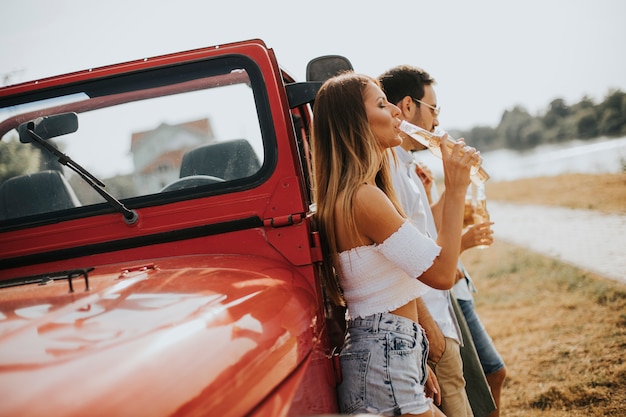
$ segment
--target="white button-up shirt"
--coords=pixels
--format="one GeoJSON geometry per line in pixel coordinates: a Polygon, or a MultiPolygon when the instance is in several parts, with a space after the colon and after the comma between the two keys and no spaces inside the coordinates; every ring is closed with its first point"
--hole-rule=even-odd
{"type": "MultiPolygon", "coordinates": [[[[391,171],[394,188],[400,203],[408,216],[419,230],[437,240],[437,231],[424,186],[415,171],[416,162],[412,155],[399,146],[393,148],[398,160],[398,165],[391,161],[391,171]]],[[[453,339],[462,345],[462,338],[460,330],[450,299],[450,291],[433,289],[422,296],[424,303],[445,337],[453,339]]]]}

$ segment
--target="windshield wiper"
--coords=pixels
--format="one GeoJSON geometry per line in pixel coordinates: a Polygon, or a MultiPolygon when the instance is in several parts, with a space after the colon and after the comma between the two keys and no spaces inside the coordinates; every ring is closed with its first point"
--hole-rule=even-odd
{"type": "Polygon", "coordinates": [[[104,189],[105,184],[92,174],[65,154],[45,140],[78,131],[78,118],[76,113],[63,113],[54,115],[42,117],[20,124],[17,129],[21,143],[35,142],[55,156],[60,163],[71,169],[75,172],[105,199],[112,207],[123,215],[127,224],[133,224],[137,222],[138,218],[137,212],[129,209],[121,202],[104,189]]]}
{"type": "Polygon", "coordinates": [[[45,285],[55,280],[67,279],[69,284],[69,293],[74,292],[72,279],[83,275],[85,283],[85,290],[88,291],[89,287],[88,274],[96,268],[90,266],[89,268],[77,269],[47,273],[23,277],[0,281],[0,289],[17,286],[32,284],[45,285]]]}

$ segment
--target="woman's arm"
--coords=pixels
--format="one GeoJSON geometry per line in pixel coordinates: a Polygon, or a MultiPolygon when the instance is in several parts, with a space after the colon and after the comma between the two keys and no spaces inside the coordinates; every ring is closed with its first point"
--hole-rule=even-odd
{"type": "MultiPolygon", "coordinates": [[[[443,159],[446,172],[446,188],[448,192],[442,211],[442,223],[437,242],[441,249],[428,269],[421,272],[417,278],[424,283],[434,288],[441,289],[450,289],[456,282],[456,273],[458,256],[461,244],[461,235],[465,192],[469,183],[469,169],[474,153],[470,152],[461,153],[464,143],[456,144],[451,152],[443,148],[444,155],[443,159]]],[[[389,199],[378,187],[371,185],[362,185],[355,195],[355,213],[358,231],[357,235],[361,238],[363,244],[377,243],[381,244],[399,230],[406,220],[397,211],[389,199]]],[[[421,248],[417,246],[408,250],[415,250],[415,259],[419,258],[421,248]]],[[[349,247],[360,246],[356,242],[352,242],[349,247]]],[[[411,260],[403,259],[402,263],[410,264],[411,260]]]]}
{"type": "Polygon", "coordinates": [[[469,184],[469,173],[471,165],[478,157],[474,148],[466,148],[462,141],[458,142],[450,152],[446,149],[442,139],[442,158],[444,169],[445,190],[441,200],[441,211],[437,242],[442,248],[439,258],[441,266],[435,264],[425,272],[440,276],[434,279],[441,284],[438,289],[450,289],[456,282],[456,274],[458,257],[461,246],[461,236],[463,224],[463,214],[466,190],[469,184]],[[465,148],[465,152],[460,151],[465,148]]]}

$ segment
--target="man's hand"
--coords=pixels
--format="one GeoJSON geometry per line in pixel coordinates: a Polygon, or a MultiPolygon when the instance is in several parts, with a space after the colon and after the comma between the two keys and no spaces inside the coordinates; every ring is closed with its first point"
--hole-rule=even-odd
{"type": "Polygon", "coordinates": [[[441,404],[441,396],[439,384],[435,374],[428,364],[427,369],[428,374],[426,383],[424,388],[426,397],[428,398],[432,398],[434,403],[438,406],[442,405],[441,404]]]}
{"type": "Polygon", "coordinates": [[[460,280],[465,278],[465,273],[459,268],[457,268],[456,278],[456,282],[460,281],[460,280]]]}
{"type": "Polygon", "coordinates": [[[461,253],[467,249],[481,245],[490,245],[494,242],[493,233],[491,226],[495,223],[491,222],[486,222],[473,225],[470,227],[463,233],[461,243],[461,253]]]}
{"type": "Polygon", "coordinates": [[[430,314],[422,299],[420,298],[415,301],[417,301],[418,321],[426,333],[426,337],[429,343],[429,350],[428,359],[435,363],[438,363],[442,356],[445,350],[446,344],[445,338],[439,327],[430,314]]]}
{"type": "Polygon", "coordinates": [[[428,201],[432,204],[431,192],[434,181],[433,175],[429,168],[422,164],[416,162],[415,167],[415,171],[418,177],[423,184],[427,195],[428,201]]]}

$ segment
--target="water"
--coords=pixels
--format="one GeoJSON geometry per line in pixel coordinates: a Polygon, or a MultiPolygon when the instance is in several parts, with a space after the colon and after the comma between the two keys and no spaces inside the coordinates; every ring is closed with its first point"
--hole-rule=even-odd
{"type": "MultiPolygon", "coordinates": [[[[490,175],[492,181],[502,181],[541,176],[552,176],[567,173],[617,173],[622,172],[626,163],[626,137],[618,139],[599,139],[591,141],[583,141],[577,140],[555,145],[542,145],[532,150],[521,152],[505,149],[481,153],[483,158],[483,166],[490,175]]],[[[416,157],[428,165],[436,177],[440,178],[443,174],[442,163],[428,152],[418,152],[416,157]]]]}

